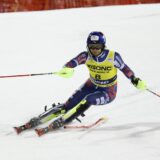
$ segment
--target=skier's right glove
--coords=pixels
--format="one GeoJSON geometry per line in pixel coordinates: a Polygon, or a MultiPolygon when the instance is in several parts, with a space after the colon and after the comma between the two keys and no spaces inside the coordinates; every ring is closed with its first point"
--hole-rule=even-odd
{"type": "Polygon", "coordinates": [[[68,78],[72,77],[74,73],[74,69],[72,68],[65,67],[63,68],[59,71],[54,73],[54,74],[64,78],[68,78]]]}
{"type": "Polygon", "coordinates": [[[139,78],[133,76],[131,79],[132,84],[138,89],[144,90],[148,89],[147,88],[146,82],[142,80],[139,78]]]}

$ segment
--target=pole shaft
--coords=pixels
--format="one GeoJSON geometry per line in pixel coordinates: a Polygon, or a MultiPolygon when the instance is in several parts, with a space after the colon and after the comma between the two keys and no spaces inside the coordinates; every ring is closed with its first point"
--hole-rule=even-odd
{"type": "Polygon", "coordinates": [[[156,93],[149,89],[146,90],[153,94],[159,97],[160,99],[160,95],[156,93]]]}
{"type": "Polygon", "coordinates": [[[45,73],[31,74],[26,74],[12,75],[0,76],[0,78],[9,78],[22,77],[35,76],[48,75],[54,74],[51,72],[49,73],[45,73]]]}

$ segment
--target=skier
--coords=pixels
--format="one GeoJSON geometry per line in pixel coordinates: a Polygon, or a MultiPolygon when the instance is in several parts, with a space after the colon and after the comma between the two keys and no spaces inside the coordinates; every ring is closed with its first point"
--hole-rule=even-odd
{"type": "MultiPolygon", "coordinates": [[[[75,119],[80,120],[77,118],[81,115],[84,116],[84,112],[92,105],[103,105],[107,104],[111,102],[115,99],[117,91],[117,69],[124,73],[124,74],[131,82],[136,88],[143,90],[147,89],[146,83],[141,79],[136,77],[134,73],[122,59],[119,53],[108,49],[106,45],[106,40],[104,34],[101,32],[95,31],[90,33],[87,39],[87,51],[81,52],[79,55],[67,62],[61,70],[55,73],[57,75],[65,78],[69,78],[73,76],[74,72],[74,68],[82,64],[86,65],[90,74],[90,76],[86,82],[63,104],[59,104],[48,110],[42,114],[38,117],[31,119],[27,124],[23,125],[24,129],[31,128],[36,126],[49,120],[53,119],[53,122],[49,125],[49,129],[56,129],[64,126],[65,124],[70,122],[75,119]]],[[[41,130],[41,132],[48,132],[48,128],[45,130],[41,130]]]]}

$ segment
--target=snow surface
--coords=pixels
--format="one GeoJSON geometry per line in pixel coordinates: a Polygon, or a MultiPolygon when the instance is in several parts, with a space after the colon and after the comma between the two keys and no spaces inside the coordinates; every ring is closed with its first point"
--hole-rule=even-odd
{"type": "MultiPolygon", "coordinates": [[[[160,99],[147,91],[141,92],[131,85],[128,79],[120,72],[118,74],[119,79],[118,92],[116,100],[110,104],[103,106],[92,106],[86,113],[86,117],[83,118],[83,125],[97,120],[100,116],[107,116],[109,119],[106,123],[96,128],[88,130],[61,130],[46,135],[40,138],[33,131],[29,131],[19,136],[14,133],[12,127],[16,125],[20,125],[27,121],[31,118],[43,112],[43,105],[50,105],[54,102],[64,102],[80,86],[88,77],[88,72],[84,65],[76,68],[74,77],[70,79],[65,79],[54,76],[37,76],[33,77],[0,79],[0,159],[5,160],[94,160],[160,160],[160,99]]],[[[61,68],[66,62],[82,51],[86,50],[86,39],[89,33],[94,30],[98,30],[104,32],[106,36],[108,48],[118,51],[122,56],[124,60],[134,71],[138,77],[147,81],[149,88],[160,94],[160,77],[159,73],[160,65],[159,61],[160,57],[160,4],[151,4],[149,5],[137,5],[73,9],[26,13],[10,13],[0,14],[0,75],[24,74],[29,73],[54,72],[61,68]]],[[[79,124],[76,121],[72,124],[79,124]]]]}

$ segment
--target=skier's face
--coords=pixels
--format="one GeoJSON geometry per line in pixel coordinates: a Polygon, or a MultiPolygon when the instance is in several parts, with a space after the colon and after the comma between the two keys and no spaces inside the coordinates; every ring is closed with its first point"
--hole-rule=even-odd
{"type": "Polygon", "coordinates": [[[103,49],[99,49],[93,48],[95,49],[90,49],[91,54],[95,56],[99,56],[101,54],[102,50],[103,49]]]}
{"type": "Polygon", "coordinates": [[[92,55],[96,56],[100,55],[103,49],[104,49],[104,45],[102,44],[89,44],[88,47],[92,55]]]}

